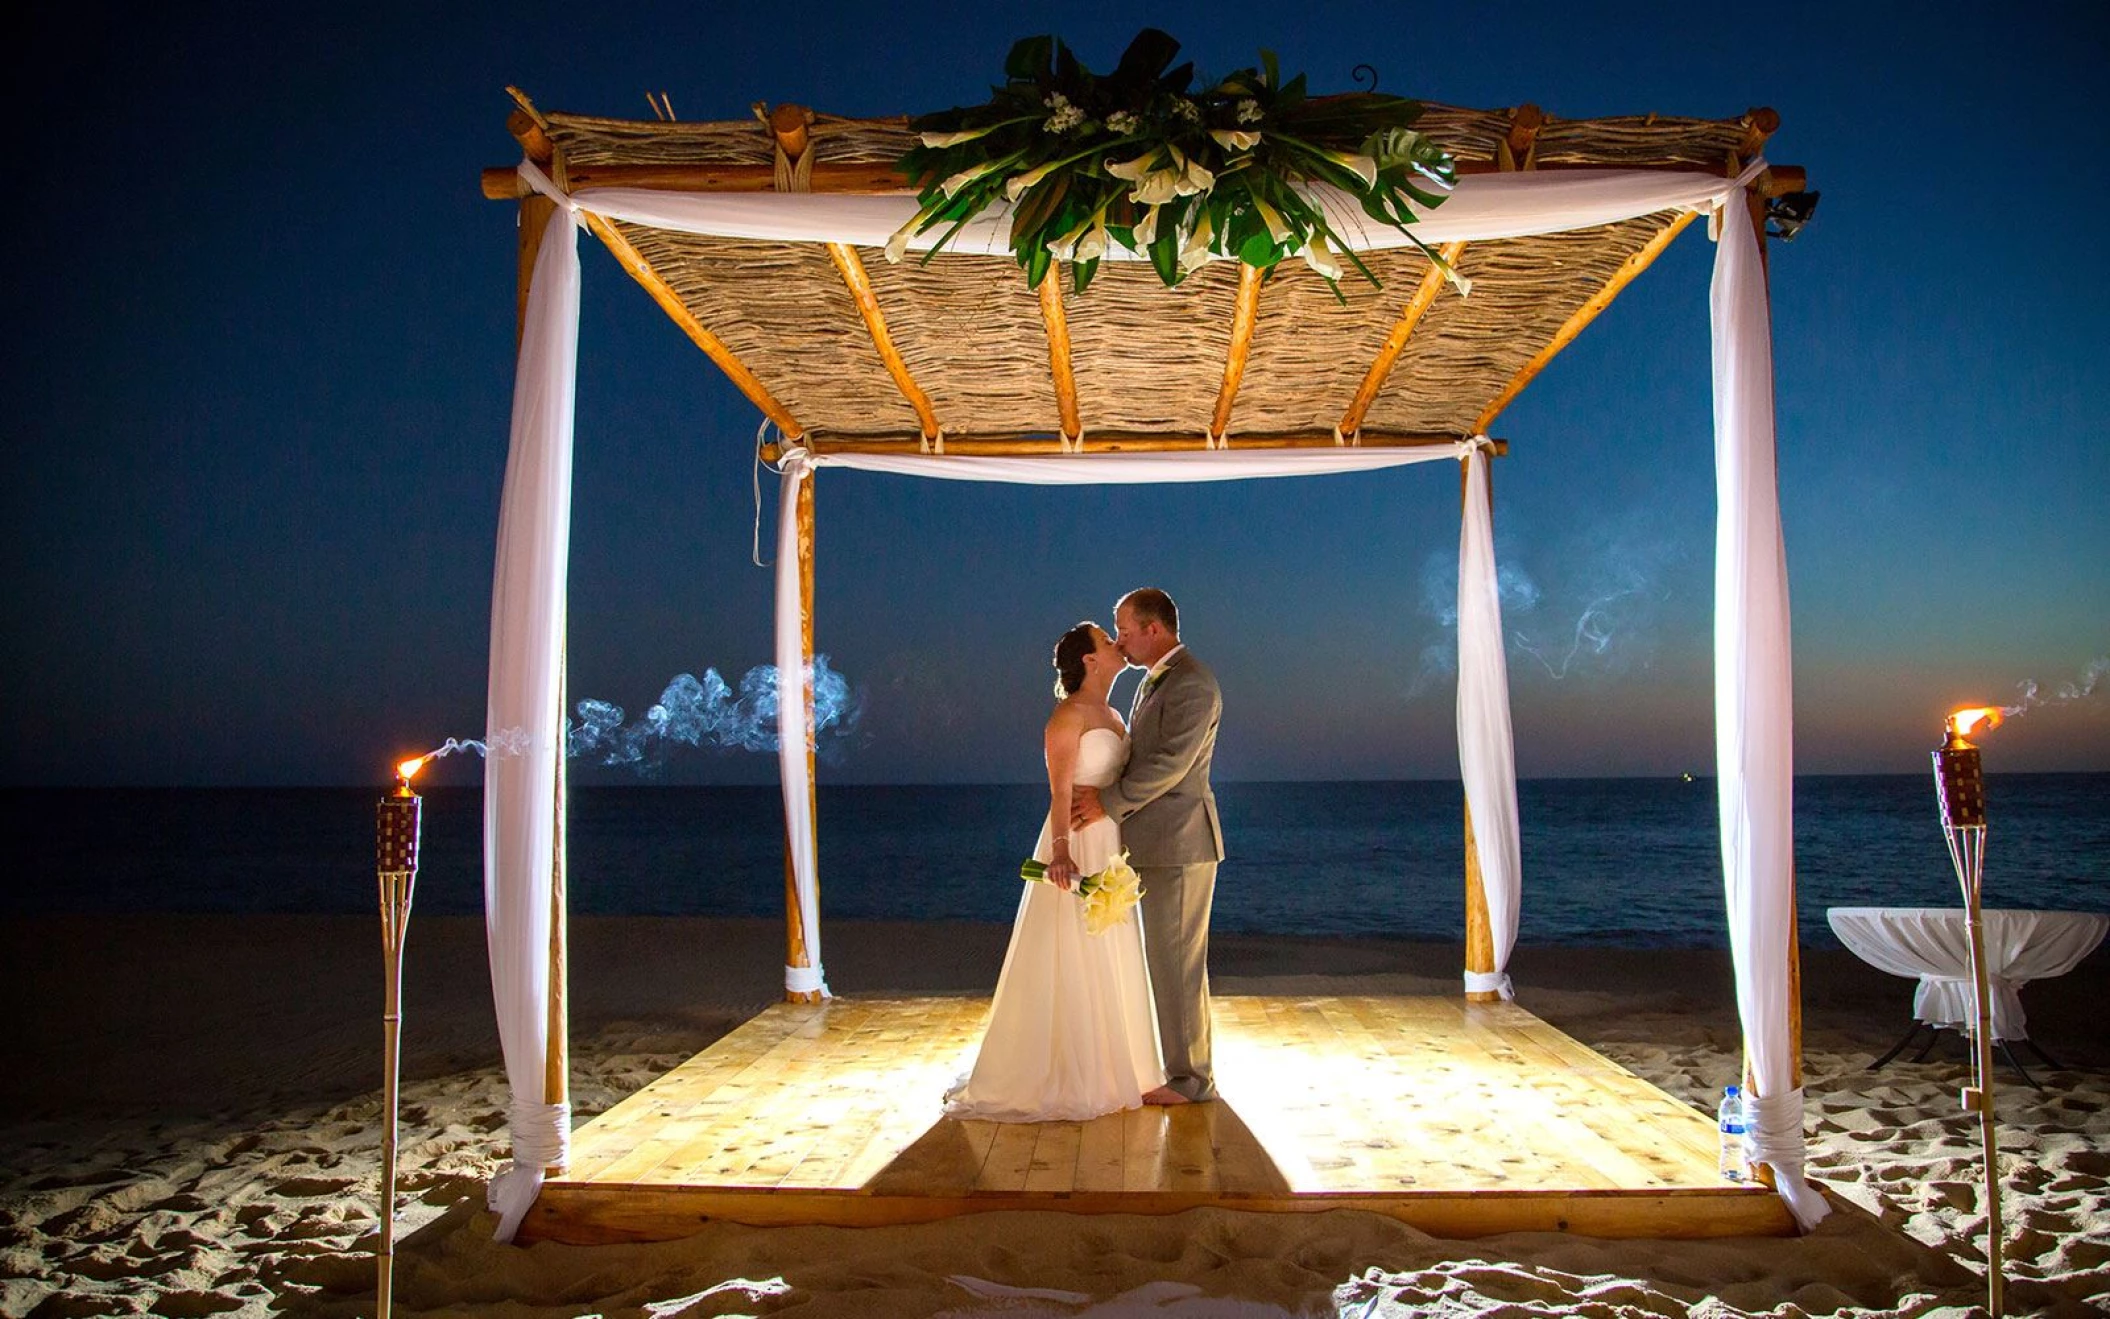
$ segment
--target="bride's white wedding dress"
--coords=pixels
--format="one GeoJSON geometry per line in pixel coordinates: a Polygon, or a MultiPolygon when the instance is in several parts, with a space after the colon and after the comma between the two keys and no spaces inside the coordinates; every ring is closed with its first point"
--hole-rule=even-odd
{"type": "MultiPolygon", "coordinates": [[[[1141,1105],[1141,1096],[1165,1082],[1140,920],[1136,912],[1100,935],[1087,933],[1080,897],[1049,884],[1027,882],[973,1070],[945,1095],[950,1116],[1012,1121],[1078,1121],[1141,1105]]],[[[1128,754],[1128,738],[1112,729],[1090,729],[1081,736],[1075,784],[1103,787],[1118,779],[1128,754]]],[[[1105,817],[1071,834],[1070,852],[1080,874],[1097,873],[1121,852],[1119,823],[1105,817]]],[[[1044,862],[1051,860],[1050,830],[1045,823],[1033,855],[1044,862]]]]}

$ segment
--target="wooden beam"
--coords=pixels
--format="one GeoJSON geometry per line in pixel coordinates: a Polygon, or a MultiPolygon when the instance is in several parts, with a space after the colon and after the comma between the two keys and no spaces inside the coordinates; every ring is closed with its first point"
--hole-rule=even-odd
{"type": "Polygon", "coordinates": [[[1536,135],[1551,118],[1536,104],[1525,103],[1516,107],[1512,113],[1510,125],[1505,137],[1498,141],[1493,165],[1498,171],[1506,172],[1520,169],[1534,170],[1538,167],[1534,155],[1536,135]]]}
{"type": "MultiPolygon", "coordinates": [[[[1342,417],[1339,428],[1344,435],[1354,435],[1382,388],[1413,331],[1439,294],[1445,282],[1443,270],[1432,263],[1400,317],[1389,332],[1383,345],[1342,417]]],[[[1445,262],[1455,265],[1467,245],[1462,240],[1445,245],[1439,253],[1445,262]]]]}
{"type": "Polygon", "coordinates": [[[870,283],[868,274],[854,248],[844,243],[828,243],[828,251],[851,294],[881,359],[900,391],[915,411],[924,437],[937,437],[940,428],[928,395],[918,386],[892,340],[883,314],[870,283]]]}
{"type": "MultiPolygon", "coordinates": [[[[1066,458],[1058,439],[1052,434],[948,435],[945,444],[947,455],[1066,458]]],[[[1080,442],[1084,454],[1205,451],[1206,439],[1197,435],[1103,432],[1086,434],[1080,442]]],[[[844,436],[808,436],[801,443],[815,454],[866,454],[895,455],[923,451],[922,438],[912,434],[844,436]]],[[[1331,433],[1299,432],[1231,436],[1232,444],[1240,450],[1332,449],[1339,446],[1331,433]]],[[[1453,434],[1365,433],[1359,438],[1359,448],[1406,448],[1456,445],[1463,437],[1453,434]]],[[[773,441],[759,447],[764,462],[779,462],[785,447],[773,441]]],[[[1491,441],[1496,457],[1507,453],[1507,440],[1491,441]]]]}
{"type": "Polygon", "coordinates": [[[1048,339],[1051,371],[1056,398],[1060,430],[1063,436],[1073,441],[1081,437],[1082,429],[1072,359],[1072,347],[1062,300],[1060,272],[1058,263],[1044,277],[1038,289],[1039,304],[1048,339]]]}
{"type": "Polygon", "coordinates": [[[810,128],[815,119],[813,111],[803,106],[787,103],[776,107],[768,113],[766,121],[779,147],[787,157],[795,161],[806,152],[810,144],[810,128]]]}
{"type": "Polygon", "coordinates": [[[1219,392],[1208,433],[1219,438],[1226,434],[1237,393],[1247,366],[1257,318],[1257,306],[1265,272],[1242,261],[1239,265],[1239,280],[1234,307],[1230,342],[1219,392]]]}
{"type": "MultiPolygon", "coordinates": [[[[687,192],[759,192],[776,190],[775,164],[720,163],[651,163],[578,165],[569,167],[569,188],[576,194],[599,188],[635,188],[687,192]]],[[[915,193],[912,182],[887,162],[814,162],[811,166],[810,192],[858,195],[915,193]]],[[[1616,167],[1647,172],[1709,173],[1709,167],[1690,163],[1635,164],[1616,167]]],[[[511,167],[483,170],[485,195],[498,200],[513,196],[501,178],[511,167]]],[[[1457,162],[1457,173],[1462,176],[1502,172],[1499,160],[1457,162]]],[[[1602,162],[1568,163],[1544,162],[1532,167],[1541,172],[1609,168],[1602,162]]]]}
{"type": "Polygon", "coordinates": [[[1765,143],[1779,128],[1781,119],[1777,111],[1769,107],[1756,107],[1747,112],[1740,120],[1745,130],[1736,153],[1747,159],[1757,156],[1762,150],[1765,143]]]}
{"type": "Polygon", "coordinates": [[[611,223],[590,212],[581,211],[581,218],[641,286],[727,376],[790,440],[802,437],[804,428],[720,339],[700,323],[682,300],[660,277],[611,223]]]}
{"type": "MultiPolygon", "coordinates": [[[[806,727],[808,790],[808,826],[815,836],[808,839],[817,858],[816,720],[813,675],[815,640],[814,616],[815,546],[814,473],[809,471],[799,484],[794,508],[798,565],[801,588],[800,630],[801,642],[802,702],[806,727]]],[[[786,966],[811,967],[813,963],[796,886],[787,818],[785,869],[786,925],[786,966]]],[[[785,990],[785,1002],[816,1003],[823,999],[819,990],[785,990]]]]}
{"type": "Polygon", "coordinates": [[[1605,285],[1564,322],[1547,345],[1531,358],[1485,408],[1475,422],[1475,431],[1482,432],[1546,365],[1616,298],[1623,289],[1643,272],[1698,214],[1695,210],[1682,213],[1638,251],[1628,257],[1605,285]]]}

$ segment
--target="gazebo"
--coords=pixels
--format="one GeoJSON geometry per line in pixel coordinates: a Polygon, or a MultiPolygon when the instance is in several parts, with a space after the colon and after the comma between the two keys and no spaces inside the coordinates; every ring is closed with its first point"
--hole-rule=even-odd
{"type": "Polygon", "coordinates": [[[1788,608],[1776,489],[1764,241],[1769,199],[1803,190],[1803,173],[1762,159],[1779,117],[1560,119],[1538,110],[1428,107],[1418,127],[1449,149],[1461,181],[1415,229],[1471,286],[1464,297],[1404,238],[1322,198],[1382,287],[1349,278],[1336,293],[1298,262],[1263,272],[1223,260],[1166,289],[1145,262],[1109,259],[1082,296],[1056,276],[1029,290],[994,219],[978,219],[929,261],[886,262],[881,251],[917,205],[896,163],[916,139],[905,119],[843,120],[787,104],[739,122],[626,121],[541,111],[515,91],[520,166],[484,171],[485,195],[518,202],[521,338],[494,581],[486,791],[486,891],[494,990],[512,1099],[513,1162],[491,1185],[502,1232],[588,1241],[676,1236],[704,1221],[876,1223],[1016,1207],[1163,1212],[1202,1203],[1285,1210],[1366,1206],[1450,1235],[1529,1228],[1654,1237],[1788,1231],[1823,1217],[1824,1203],[1802,1180],[1798,970],[1793,896],[1788,608]],[[832,999],[821,966],[813,756],[815,473],[831,466],[949,479],[1076,483],[1234,479],[1358,471],[1442,459],[1461,465],[1458,706],[1467,923],[1461,996],[1451,1000],[1218,1000],[1225,1101],[1035,1130],[942,1120],[937,1093],[987,1001],[832,999]],[[1494,555],[1488,461],[1509,447],[1489,434],[1507,404],[1694,220],[1718,241],[1712,292],[1718,497],[1716,629],[1718,776],[1729,928],[1764,1189],[1716,1176],[1714,1123],[1518,1008],[1506,972],[1521,900],[1515,773],[1494,555]],[[573,1134],[565,1006],[564,633],[581,223],[762,414],[757,454],[781,479],[776,640],[786,835],[786,1001],[573,1134]],[[1305,1051],[1298,1068],[1266,1066],[1282,1050],[1305,1051]]]}

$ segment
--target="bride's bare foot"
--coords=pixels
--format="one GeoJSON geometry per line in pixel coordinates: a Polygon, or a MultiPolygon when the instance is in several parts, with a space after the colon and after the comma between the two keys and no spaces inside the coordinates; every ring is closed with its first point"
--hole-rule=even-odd
{"type": "Polygon", "coordinates": [[[1188,1104],[1192,1102],[1188,1097],[1166,1086],[1161,1086],[1143,1094],[1142,1101],[1145,1105],[1158,1106],[1172,1106],[1188,1104]]]}

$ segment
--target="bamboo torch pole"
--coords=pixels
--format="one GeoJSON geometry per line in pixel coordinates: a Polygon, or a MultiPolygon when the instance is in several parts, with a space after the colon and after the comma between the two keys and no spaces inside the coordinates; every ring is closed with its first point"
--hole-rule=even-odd
{"type": "Polygon", "coordinates": [[[402,958],[418,861],[422,801],[410,787],[410,779],[424,762],[422,757],[399,765],[397,786],[377,804],[376,858],[385,969],[383,1022],[385,1115],[382,1140],[377,1258],[377,1319],[391,1319],[392,1281],[395,1190],[397,1166],[402,958]]]}

